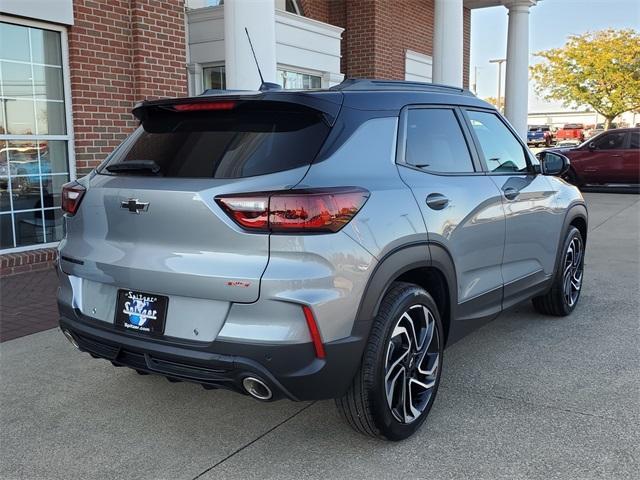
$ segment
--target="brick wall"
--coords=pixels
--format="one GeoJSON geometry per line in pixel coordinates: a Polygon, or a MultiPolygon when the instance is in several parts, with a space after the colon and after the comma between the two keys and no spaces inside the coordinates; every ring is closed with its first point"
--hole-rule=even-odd
{"type": "MultiPolygon", "coordinates": [[[[300,0],[304,14],[311,18],[345,28],[341,45],[342,51],[341,71],[348,77],[363,77],[387,79],[404,79],[406,50],[411,50],[428,55],[433,56],[434,0],[404,0],[400,2],[385,0],[300,0]]],[[[468,87],[469,69],[470,25],[470,10],[464,8],[464,85],[468,87]]]]}
{"type": "Polygon", "coordinates": [[[0,277],[4,277],[16,274],[43,270],[52,268],[57,258],[57,253],[56,249],[50,248],[44,249],[32,250],[24,252],[7,254],[0,255],[0,277]]]}
{"type": "MultiPolygon", "coordinates": [[[[300,0],[299,5],[302,10],[302,13],[307,17],[326,23],[331,23],[329,20],[330,5],[331,0],[300,0]]],[[[335,1],[332,3],[344,3],[339,1],[335,1]]]]}
{"type": "Polygon", "coordinates": [[[146,98],[185,95],[187,87],[183,0],[165,0],[161,2],[150,0],[74,0],[75,25],[69,29],[69,52],[77,171],[80,176],[94,167],[135,128],[136,124],[130,110],[136,102],[146,98]]]}
{"type": "Polygon", "coordinates": [[[470,53],[471,31],[471,10],[465,7],[463,10],[463,77],[463,85],[465,88],[469,88],[470,76],[470,53]]]}

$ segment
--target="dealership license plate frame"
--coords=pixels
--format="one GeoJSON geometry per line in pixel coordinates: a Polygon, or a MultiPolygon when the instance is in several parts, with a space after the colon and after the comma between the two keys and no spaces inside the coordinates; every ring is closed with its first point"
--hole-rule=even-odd
{"type": "Polygon", "coordinates": [[[115,326],[126,331],[136,333],[147,336],[160,336],[164,334],[169,300],[167,296],[161,295],[130,289],[118,289],[116,299],[116,303],[114,323],[115,326]],[[129,301],[129,310],[132,314],[131,309],[135,301],[146,303],[140,311],[138,317],[146,317],[146,320],[140,325],[140,318],[136,321],[131,314],[126,313],[127,307],[126,302],[129,301]],[[155,315],[148,315],[154,312],[155,310],[155,315]]]}

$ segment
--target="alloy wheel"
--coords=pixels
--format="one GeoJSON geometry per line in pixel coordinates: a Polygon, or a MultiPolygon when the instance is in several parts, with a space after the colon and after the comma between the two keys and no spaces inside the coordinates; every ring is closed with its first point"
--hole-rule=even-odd
{"type": "Polygon", "coordinates": [[[583,275],[583,244],[581,239],[576,235],[571,241],[565,255],[563,275],[563,291],[567,305],[572,308],[577,301],[580,293],[583,275]]]}
{"type": "Polygon", "coordinates": [[[440,339],[434,316],[426,306],[420,304],[412,306],[401,315],[395,325],[387,346],[384,375],[384,380],[387,403],[395,419],[404,424],[412,423],[423,413],[433,395],[439,373],[440,357],[440,339]]]}

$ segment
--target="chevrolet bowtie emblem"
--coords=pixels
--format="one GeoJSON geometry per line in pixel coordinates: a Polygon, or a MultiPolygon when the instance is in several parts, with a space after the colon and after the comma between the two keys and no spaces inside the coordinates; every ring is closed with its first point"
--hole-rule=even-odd
{"type": "Polygon", "coordinates": [[[147,211],[149,206],[149,202],[139,202],[138,199],[131,198],[126,201],[121,201],[121,208],[128,209],[130,213],[134,213],[138,214],[142,211],[147,211]]]}

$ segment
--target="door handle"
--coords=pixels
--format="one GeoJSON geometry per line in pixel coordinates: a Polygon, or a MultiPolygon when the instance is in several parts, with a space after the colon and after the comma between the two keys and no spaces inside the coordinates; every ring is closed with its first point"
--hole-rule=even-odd
{"type": "Polygon", "coordinates": [[[449,203],[449,199],[445,196],[439,193],[432,193],[427,196],[426,199],[427,206],[434,210],[440,210],[446,207],[449,203]]]}
{"type": "Polygon", "coordinates": [[[508,200],[512,200],[514,199],[518,196],[520,192],[516,189],[512,187],[508,187],[503,190],[504,197],[508,199],[508,200]]]}
{"type": "Polygon", "coordinates": [[[618,154],[615,154],[611,155],[611,157],[619,157],[623,156],[618,154]]]}

